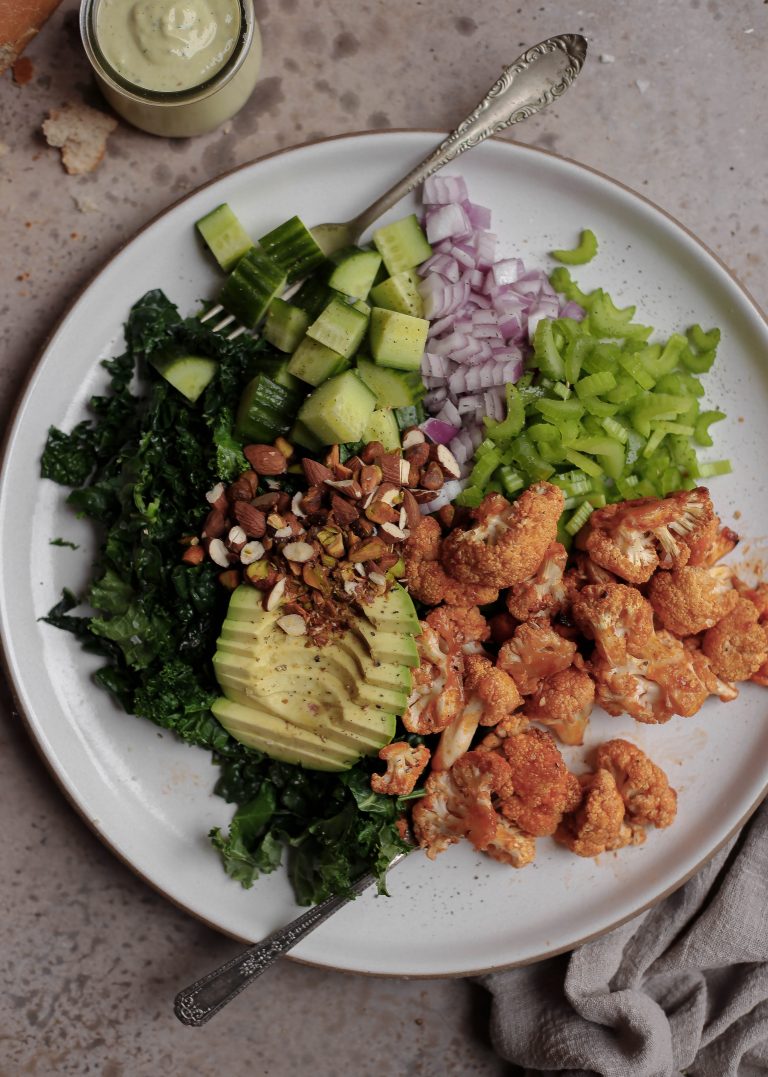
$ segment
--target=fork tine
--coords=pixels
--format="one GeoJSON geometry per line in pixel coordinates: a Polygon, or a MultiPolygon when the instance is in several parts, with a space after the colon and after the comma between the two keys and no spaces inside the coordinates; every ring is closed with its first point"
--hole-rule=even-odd
{"type": "Polygon", "coordinates": [[[227,335],[226,339],[229,341],[235,340],[247,331],[246,327],[241,325],[236,329],[232,332],[227,335]]]}
{"type": "Polygon", "coordinates": [[[225,316],[222,320],[212,327],[212,331],[216,333],[230,325],[235,321],[234,315],[230,314],[225,316]]]}
{"type": "Polygon", "coordinates": [[[224,309],[221,304],[216,304],[209,309],[204,315],[199,318],[200,322],[203,323],[220,314],[224,309]]]}

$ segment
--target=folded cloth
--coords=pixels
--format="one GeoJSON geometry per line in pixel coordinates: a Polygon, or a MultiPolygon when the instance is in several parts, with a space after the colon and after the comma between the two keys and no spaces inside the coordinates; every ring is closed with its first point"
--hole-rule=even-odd
{"type": "Polygon", "coordinates": [[[530,966],[485,975],[477,980],[492,993],[491,1037],[498,1053],[518,1066],[527,1077],[555,1071],[573,1077],[675,1077],[682,1072],[691,1077],[749,1077],[768,1074],[768,800],[739,835],[734,838],[680,889],[631,921],[570,953],[530,966]]]}

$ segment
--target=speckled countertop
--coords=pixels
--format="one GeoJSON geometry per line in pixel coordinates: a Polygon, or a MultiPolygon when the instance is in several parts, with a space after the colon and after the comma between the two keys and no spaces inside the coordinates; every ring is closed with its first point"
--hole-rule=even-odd
{"type": "MultiPolygon", "coordinates": [[[[515,131],[519,139],[589,164],[648,196],[676,216],[727,263],[764,308],[768,300],[765,254],[766,6],[756,0],[647,0],[598,0],[580,7],[551,0],[516,7],[494,0],[478,5],[455,0],[326,0],[256,0],[266,53],[262,77],[248,106],[224,129],[194,140],[165,141],[121,125],[109,139],[106,157],[94,174],[66,176],[57,151],[44,145],[39,126],[48,110],[70,99],[102,106],[80,47],[75,0],[66,0],[26,52],[33,70],[25,85],[0,76],[0,407],[5,425],[28,368],[66,305],[112,252],[146,221],[186,192],[241,162],[325,135],[387,127],[450,129],[519,51],[553,33],[578,30],[590,40],[590,58],[577,87],[559,104],[515,131]]],[[[99,1074],[108,1077],[200,1074],[425,1075],[499,1074],[507,1072],[487,1041],[487,1001],[481,989],[460,980],[408,981],[359,978],[283,962],[252,994],[242,997],[203,1031],[182,1029],[169,1005],[176,990],[238,948],[166,902],[105,850],[64,800],[33,749],[3,687],[0,699],[0,802],[3,812],[0,888],[0,1075],[99,1074]]]]}

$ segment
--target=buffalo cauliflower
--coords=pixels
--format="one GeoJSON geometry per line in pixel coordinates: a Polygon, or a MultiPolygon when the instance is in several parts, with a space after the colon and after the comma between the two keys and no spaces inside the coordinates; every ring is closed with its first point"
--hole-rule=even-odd
{"type": "Polygon", "coordinates": [[[593,707],[595,696],[595,684],[586,671],[572,667],[560,671],[544,679],[532,696],[527,699],[524,710],[525,715],[528,719],[547,726],[561,742],[570,745],[580,745],[593,707]]]}
{"type": "Polygon", "coordinates": [[[641,655],[654,636],[653,609],[637,589],[618,583],[603,584],[588,584],[572,599],[571,616],[581,631],[587,638],[595,641],[597,652],[609,665],[620,665],[628,654],[641,655]]]}
{"type": "Polygon", "coordinates": [[[522,699],[513,680],[507,673],[495,667],[489,659],[480,655],[470,655],[465,658],[463,686],[465,701],[463,708],[443,731],[433,761],[433,770],[447,770],[460,756],[468,750],[478,725],[495,725],[522,705],[522,699]]]}
{"type": "Polygon", "coordinates": [[[585,775],[581,777],[582,793],[581,802],[574,811],[565,815],[554,835],[556,840],[578,855],[584,857],[594,857],[608,850],[614,850],[624,847],[632,841],[632,832],[625,822],[625,805],[612,774],[608,770],[599,769],[593,774],[585,775]]]}
{"type": "Polygon", "coordinates": [[[533,617],[542,616],[552,616],[560,610],[566,601],[567,591],[563,580],[568,551],[558,542],[553,542],[547,549],[539,566],[532,575],[511,587],[506,593],[505,601],[508,612],[520,621],[526,621],[533,617]]]}
{"type": "Polygon", "coordinates": [[[564,495],[558,487],[547,483],[536,483],[523,492],[515,502],[511,503],[498,493],[489,493],[471,514],[477,524],[466,530],[455,528],[443,541],[442,558],[446,571],[455,578],[467,584],[483,585],[499,588],[508,588],[532,576],[538,569],[551,543],[555,540],[558,522],[564,506],[564,495]]]}
{"type": "Polygon", "coordinates": [[[762,627],[758,622],[758,609],[749,599],[739,596],[731,611],[703,635],[701,647],[703,652],[709,660],[715,675],[725,681],[740,681],[750,679],[768,659],[768,641],[762,627]]]}
{"type": "Polygon", "coordinates": [[[595,758],[596,768],[610,773],[622,798],[630,824],[642,826],[651,825],[661,828],[669,827],[675,819],[677,808],[677,794],[670,786],[665,772],[650,760],[640,748],[623,739],[614,739],[604,743],[598,747],[595,758]]]}
{"type": "Polygon", "coordinates": [[[468,752],[458,760],[450,770],[431,772],[425,783],[425,795],[414,804],[412,811],[413,830],[416,839],[430,859],[466,835],[478,849],[483,850],[496,836],[498,817],[491,798],[508,786],[510,776],[508,766],[504,759],[493,753],[468,752]]]}
{"type": "MultiPolygon", "coordinates": [[[[549,733],[536,729],[530,729],[504,740],[502,750],[509,767],[509,783],[499,791],[498,808],[501,814],[529,834],[536,836],[550,835],[554,833],[564,813],[572,811],[579,802],[581,794],[578,779],[568,770],[553,738],[549,733]]],[[[483,756],[494,753],[475,753],[483,756]]]]}
{"type": "Polygon", "coordinates": [[[494,859],[517,868],[521,868],[532,862],[535,856],[535,838],[531,835],[526,833],[510,821],[502,817],[497,817],[497,826],[495,835],[485,848],[485,852],[494,859]]]}
{"type": "Polygon", "coordinates": [[[531,621],[519,625],[512,638],[504,643],[499,651],[497,665],[513,678],[521,694],[525,696],[533,693],[542,679],[569,667],[573,662],[576,651],[576,644],[562,637],[545,621],[531,621]]]}
{"type": "Polygon", "coordinates": [[[431,516],[425,516],[413,530],[406,542],[404,551],[405,577],[408,588],[413,597],[426,605],[437,605],[444,602],[449,605],[465,607],[493,603],[498,597],[498,589],[489,585],[488,581],[479,580],[475,583],[461,582],[449,575],[441,562],[442,535],[439,522],[431,516]]]}
{"type": "Polygon", "coordinates": [[[695,540],[689,538],[688,543],[691,551],[688,563],[696,567],[712,567],[719,560],[733,550],[740,541],[738,534],[728,527],[722,527],[718,517],[714,516],[705,528],[699,531],[695,540]]]}
{"type": "Polygon", "coordinates": [[[375,774],[371,776],[370,784],[373,791],[380,794],[397,795],[406,795],[412,792],[417,781],[430,759],[430,750],[424,745],[411,746],[406,742],[401,741],[388,744],[379,751],[378,758],[388,764],[384,774],[375,774]]]}
{"type": "Polygon", "coordinates": [[[421,661],[413,673],[412,691],[402,720],[406,731],[423,735],[440,731],[446,728],[460,711],[464,703],[462,680],[463,662],[461,653],[456,649],[442,648],[440,636],[427,624],[422,621],[422,632],[416,641],[421,661]]]}
{"type": "Polygon", "coordinates": [[[457,646],[466,654],[479,653],[483,650],[482,645],[490,637],[491,629],[477,606],[467,607],[444,605],[433,610],[426,616],[426,622],[451,646],[457,646]]]}
{"type": "Polygon", "coordinates": [[[611,504],[594,512],[576,538],[577,546],[588,553],[592,561],[629,582],[639,584],[647,582],[658,567],[669,569],[682,567],[689,559],[692,551],[711,527],[714,511],[707,490],[702,487],[689,491],[680,491],[662,499],[644,498],[611,504]]]}
{"type": "Polygon", "coordinates": [[[482,751],[494,751],[499,748],[508,737],[515,736],[529,727],[530,723],[523,711],[516,711],[503,719],[480,741],[475,750],[482,751]]]}
{"type": "Polygon", "coordinates": [[[710,569],[688,565],[670,572],[656,572],[649,582],[647,593],[654,612],[664,628],[679,636],[695,635],[713,626],[732,610],[738,598],[737,592],[733,589],[729,570],[722,567],[710,569]]]}

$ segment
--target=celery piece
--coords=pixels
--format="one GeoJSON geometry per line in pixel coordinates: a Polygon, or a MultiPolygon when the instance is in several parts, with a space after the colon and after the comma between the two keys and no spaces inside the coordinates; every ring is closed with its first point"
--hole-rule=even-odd
{"type": "Polygon", "coordinates": [[[693,435],[694,439],[698,445],[709,447],[714,443],[709,432],[709,427],[714,423],[724,420],[726,416],[723,412],[716,410],[708,410],[700,413],[696,420],[693,431],[693,435]]]}
{"type": "Polygon", "coordinates": [[[699,477],[699,465],[695,451],[688,437],[673,435],[666,440],[669,447],[672,460],[675,466],[686,476],[695,479],[699,477]]]}
{"type": "Polygon", "coordinates": [[[592,490],[592,483],[589,477],[580,469],[573,469],[575,470],[561,473],[552,477],[551,482],[555,485],[559,486],[567,496],[577,496],[586,494],[592,490]]]}
{"type": "Polygon", "coordinates": [[[665,497],[681,488],[684,480],[681,472],[679,468],[672,466],[665,469],[662,473],[660,479],[660,493],[665,497]]]}
{"type": "Polygon", "coordinates": [[[553,334],[553,322],[546,318],[542,318],[535,329],[533,342],[534,352],[534,361],[538,369],[545,375],[556,381],[562,381],[565,373],[563,359],[556,347],[553,334]]]}
{"type": "Polygon", "coordinates": [[[509,441],[519,435],[523,428],[525,421],[525,403],[518,386],[510,382],[505,386],[506,404],[507,413],[505,419],[499,422],[485,417],[484,422],[487,435],[496,443],[509,441]]]}
{"type": "Polygon", "coordinates": [[[626,427],[620,422],[608,416],[601,419],[601,425],[607,434],[623,444],[627,443],[629,437],[629,433],[626,427]]]}
{"type": "Polygon", "coordinates": [[[719,344],[721,336],[720,328],[714,328],[706,333],[699,324],[695,324],[687,329],[687,337],[693,347],[698,351],[714,351],[719,344]]]}
{"type": "Polygon", "coordinates": [[[570,536],[575,536],[588,520],[594,510],[591,504],[585,500],[574,513],[565,525],[565,530],[570,536]]]}
{"type": "Polygon", "coordinates": [[[594,346],[594,341],[585,333],[569,342],[565,349],[564,358],[565,381],[572,385],[578,378],[583,364],[590,354],[594,346]]]}
{"type": "Polygon", "coordinates": [[[691,398],[670,394],[651,393],[645,396],[642,403],[632,410],[630,414],[630,419],[634,427],[641,436],[647,438],[651,435],[651,421],[660,419],[669,420],[674,420],[681,414],[689,410],[691,403],[691,398]]]}
{"type": "Polygon", "coordinates": [[[567,420],[580,420],[584,413],[584,405],[572,397],[567,400],[555,400],[544,398],[534,402],[533,408],[552,424],[559,424],[567,420]]]}
{"type": "Polygon", "coordinates": [[[485,438],[480,444],[475,451],[474,456],[477,459],[490,452],[497,452],[496,445],[490,438],[485,438]]]}
{"type": "Polygon", "coordinates": [[[632,474],[619,477],[615,481],[616,489],[623,500],[629,500],[638,496],[636,490],[640,480],[637,475],[632,474]]]}
{"type": "Polygon", "coordinates": [[[548,479],[554,472],[554,468],[541,457],[526,434],[521,434],[516,438],[511,447],[513,458],[519,467],[530,481],[542,481],[548,479]]]}
{"type": "Polygon", "coordinates": [[[588,475],[593,477],[597,477],[601,475],[603,469],[589,457],[575,450],[568,448],[565,452],[565,456],[569,463],[582,470],[588,475]]]}
{"type": "MultiPolygon", "coordinates": [[[[626,354],[622,353],[619,357],[618,361],[620,366],[642,389],[649,390],[653,388],[656,380],[649,370],[647,366],[637,354],[626,354]]],[[[649,346],[649,351],[656,346],[649,346]]]]}
{"type": "Polygon", "coordinates": [[[586,397],[583,402],[586,410],[589,415],[599,419],[615,415],[619,410],[619,405],[606,402],[596,397],[586,397]]]}
{"type": "Polygon", "coordinates": [[[494,472],[501,462],[501,456],[498,450],[494,449],[485,453],[481,456],[475,458],[475,462],[469,477],[469,485],[484,489],[489,482],[494,472]]]}
{"type": "Polygon", "coordinates": [[[561,434],[557,427],[551,423],[547,422],[533,423],[527,427],[526,432],[529,437],[538,444],[549,442],[556,442],[561,440],[561,434]]]}
{"type": "Polygon", "coordinates": [[[477,486],[469,486],[464,488],[456,497],[455,502],[458,506],[473,508],[479,506],[483,499],[484,495],[484,490],[477,486]]]}
{"type": "Polygon", "coordinates": [[[508,496],[512,496],[522,490],[526,484],[524,476],[518,471],[507,465],[502,465],[498,471],[498,477],[504,493],[508,496]]]}
{"type": "Polygon", "coordinates": [[[592,260],[597,253],[598,245],[597,239],[593,231],[585,228],[581,233],[578,245],[571,249],[559,249],[551,252],[552,257],[565,265],[582,265],[592,260]]]}
{"type": "Polygon", "coordinates": [[[608,370],[593,374],[580,379],[575,383],[575,391],[580,400],[589,397],[596,396],[613,389],[617,384],[615,375],[608,370]]]}
{"type": "Polygon", "coordinates": [[[694,426],[673,421],[666,420],[661,420],[653,425],[662,430],[666,434],[674,434],[691,437],[694,433],[694,426]]]}
{"type": "Polygon", "coordinates": [[[556,382],[551,391],[559,398],[566,401],[571,395],[571,388],[564,382],[556,382]]]}
{"type": "Polygon", "coordinates": [[[572,279],[569,270],[563,266],[558,266],[551,273],[549,279],[552,286],[555,290],[565,296],[566,299],[577,303],[582,307],[586,307],[594,293],[584,293],[572,279]]]}
{"type": "Polygon", "coordinates": [[[676,368],[684,350],[687,346],[685,337],[677,333],[673,333],[669,338],[658,356],[653,353],[656,346],[651,346],[636,355],[637,360],[657,382],[660,378],[670,373],[676,368]]]}
{"type": "Polygon", "coordinates": [[[651,431],[650,435],[642,452],[643,457],[651,457],[663,440],[666,435],[666,431],[661,428],[661,424],[657,424],[651,431]]]}
{"type": "Polygon", "coordinates": [[[700,477],[707,478],[731,473],[733,469],[730,460],[726,459],[716,461],[704,462],[699,465],[700,477]]]}

